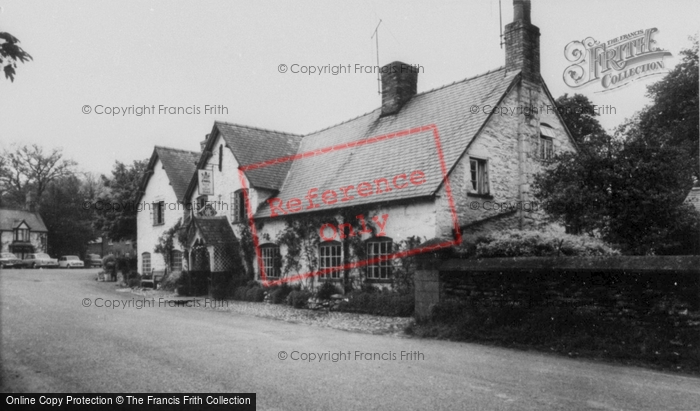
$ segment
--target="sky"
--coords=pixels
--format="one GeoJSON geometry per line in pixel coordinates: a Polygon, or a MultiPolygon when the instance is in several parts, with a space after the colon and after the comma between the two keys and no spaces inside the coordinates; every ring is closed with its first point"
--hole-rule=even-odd
{"type": "MultiPolygon", "coordinates": [[[[199,142],[210,132],[215,120],[292,133],[305,134],[354,118],[381,106],[376,73],[354,73],[355,64],[374,67],[377,63],[376,39],[371,37],[379,23],[379,66],[397,60],[422,66],[417,83],[419,93],[490,71],[504,65],[506,51],[499,46],[499,0],[445,1],[220,1],[0,1],[0,30],[14,34],[35,60],[19,65],[14,83],[0,77],[0,150],[16,144],[38,144],[46,149],[61,147],[66,158],[76,160],[80,171],[109,174],[116,160],[127,163],[150,157],[155,145],[199,151],[199,142]],[[295,73],[304,66],[350,66],[353,70],[336,75],[295,73]],[[110,115],[111,107],[131,108],[131,113],[110,115]],[[137,117],[137,107],[155,108],[137,117]],[[180,114],[170,114],[170,107],[181,107],[180,114]],[[287,72],[280,72],[281,63],[287,65],[287,72]]],[[[596,84],[574,89],[565,84],[562,74],[570,64],[563,52],[568,43],[590,37],[603,42],[640,30],[656,28],[656,46],[673,54],[663,60],[669,69],[680,61],[680,50],[691,47],[689,36],[698,32],[700,4],[697,0],[610,0],[604,1],[532,0],[532,23],[540,28],[541,74],[553,97],[581,92],[597,105],[608,107],[598,120],[610,130],[648,104],[646,87],[664,76],[653,76],[631,83],[626,87],[602,93],[596,84]]],[[[512,0],[501,0],[503,26],[513,20],[512,0]]]]}

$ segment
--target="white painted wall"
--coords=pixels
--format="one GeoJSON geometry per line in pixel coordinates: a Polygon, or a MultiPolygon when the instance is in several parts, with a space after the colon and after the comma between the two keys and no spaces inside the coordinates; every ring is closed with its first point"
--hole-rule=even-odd
{"type": "MultiPolygon", "coordinates": [[[[154,253],[154,249],[158,242],[159,237],[174,225],[183,215],[183,205],[178,202],[174,191],[160,160],[154,165],[153,174],[149,180],[140,204],[145,205],[144,209],[137,213],[137,246],[138,272],[143,274],[142,253],[147,252],[151,253],[151,267],[160,270],[165,268],[165,261],[162,255],[154,253]],[[153,226],[153,217],[152,204],[159,201],[165,201],[164,224],[153,226]]],[[[175,238],[173,247],[178,250],[184,250],[175,238]]]]}

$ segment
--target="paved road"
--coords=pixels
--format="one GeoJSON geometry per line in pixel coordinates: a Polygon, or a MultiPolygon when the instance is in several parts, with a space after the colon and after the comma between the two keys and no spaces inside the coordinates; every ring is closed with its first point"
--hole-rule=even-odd
{"type": "Polygon", "coordinates": [[[0,295],[2,307],[2,392],[256,392],[259,410],[479,409],[486,410],[616,410],[620,409],[679,410],[700,409],[700,379],[654,372],[632,367],[615,366],[469,344],[365,335],[195,308],[173,307],[153,307],[117,309],[95,307],[107,300],[130,300],[134,295],[116,292],[113,283],[94,282],[94,270],[0,270],[0,295]],[[350,353],[350,358],[309,362],[278,358],[280,350],[296,357],[306,353],[350,353]],[[356,360],[355,352],[384,354],[384,360],[356,360]],[[423,354],[415,359],[400,361],[401,351],[423,354]],[[86,308],[81,305],[86,297],[93,304],[86,308]]]}

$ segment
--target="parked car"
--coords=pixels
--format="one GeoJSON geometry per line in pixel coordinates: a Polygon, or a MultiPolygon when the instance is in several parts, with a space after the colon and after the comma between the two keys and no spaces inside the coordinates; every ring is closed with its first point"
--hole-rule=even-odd
{"type": "Polygon", "coordinates": [[[22,267],[22,260],[17,257],[12,253],[1,253],[0,256],[0,268],[11,267],[22,267]]]}
{"type": "Polygon", "coordinates": [[[83,268],[85,263],[76,256],[69,255],[60,257],[58,264],[60,268],[83,268]]]}
{"type": "Polygon", "coordinates": [[[51,258],[48,254],[44,253],[33,253],[26,256],[22,262],[23,266],[28,268],[32,268],[47,267],[47,268],[54,267],[58,267],[58,263],[57,259],[51,258]]]}
{"type": "Polygon", "coordinates": [[[85,266],[88,267],[102,267],[102,258],[97,254],[87,254],[86,257],[85,262],[85,266]]]}

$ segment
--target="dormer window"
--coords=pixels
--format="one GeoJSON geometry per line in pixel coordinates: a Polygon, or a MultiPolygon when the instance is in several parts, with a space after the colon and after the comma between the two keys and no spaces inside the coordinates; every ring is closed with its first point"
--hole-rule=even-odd
{"type": "Polygon", "coordinates": [[[14,229],[14,241],[17,242],[29,242],[30,240],[30,230],[28,226],[25,222],[22,222],[18,227],[14,229]]]}

